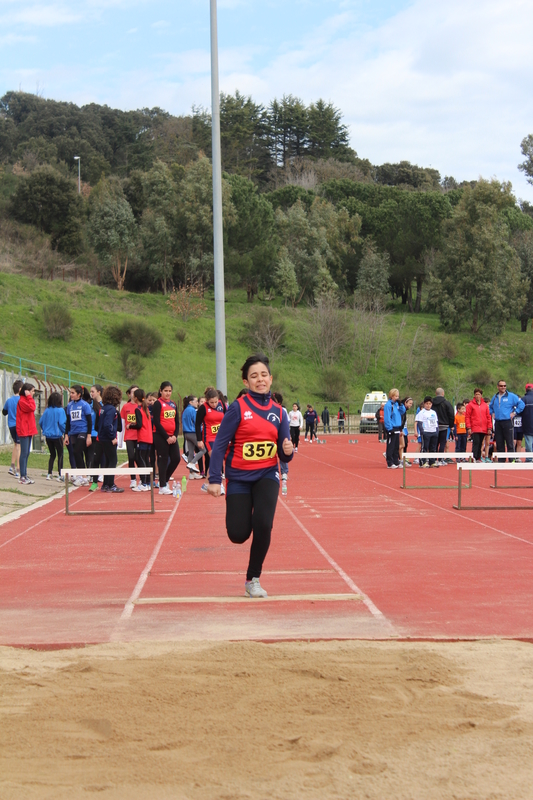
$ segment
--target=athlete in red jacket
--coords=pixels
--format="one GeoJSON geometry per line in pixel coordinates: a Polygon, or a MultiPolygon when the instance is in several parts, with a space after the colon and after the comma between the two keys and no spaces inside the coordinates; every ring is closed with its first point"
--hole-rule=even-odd
{"type": "Polygon", "coordinates": [[[472,451],[475,461],[481,461],[481,449],[484,437],[492,430],[492,420],[488,404],[484,401],[481,389],[474,389],[474,399],[467,404],[465,415],[465,420],[468,437],[472,433],[473,445],[472,451]]]}
{"type": "Polygon", "coordinates": [[[33,484],[34,480],[30,479],[27,475],[27,465],[31,444],[32,436],[37,435],[37,428],[35,420],[35,416],[36,404],[34,398],[35,388],[32,384],[24,383],[21,388],[19,393],[20,397],[17,407],[16,420],[16,430],[20,443],[20,484],[33,484]]]}

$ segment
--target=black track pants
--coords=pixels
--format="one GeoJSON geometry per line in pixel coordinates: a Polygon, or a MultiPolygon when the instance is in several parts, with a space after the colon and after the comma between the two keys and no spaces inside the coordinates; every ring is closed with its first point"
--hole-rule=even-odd
{"type": "Polygon", "coordinates": [[[226,494],[226,524],[228,536],[233,543],[242,544],[253,534],[246,580],[250,580],[261,575],[263,563],[270,545],[272,529],[279,491],[279,482],[268,478],[264,478],[256,482],[250,484],[250,492],[245,494],[226,494]]]}
{"type": "Polygon", "coordinates": [[[157,454],[159,479],[160,489],[167,485],[167,480],[171,478],[179,463],[180,459],[180,450],[177,442],[169,445],[166,439],[156,432],[154,435],[154,443],[157,454]]]}

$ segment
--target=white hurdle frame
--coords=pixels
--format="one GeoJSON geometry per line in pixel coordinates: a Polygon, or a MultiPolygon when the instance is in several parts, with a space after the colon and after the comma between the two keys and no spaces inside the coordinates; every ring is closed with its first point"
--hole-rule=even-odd
{"type": "Polygon", "coordinates": [[[108,468],[90,467],[82,469],[66,467],[62,469],[61,474],[65,479],[65,511],[66,515],[121,515],[144,514],[155,514],[154,491],[153,471],[152,467],[124,467],[108,468]],[[98,473],[98,475],[150,475],[151,499],[151,509],[136,511],[131,510],[125,511],[112,510],[100,511],[76,511],[74,512],[69,510],[69,476],[84,476],[98,473]]]}
{"type": "MultiPolygon", "coordinates": [[[[533,501],[530,505],[498,506],[464,506],[461,501],[462,479],[462,473],[463,469],[467,470],[471,473],[474,472],[495,471],[495,477],[498,471],[533,471],[533,463],[509,463],[497,461],[493,463],[457,463],[458,477],[458,503],[452,507],[458,510],[533,510],[533,501]]],[[[490,488],[533,488],[526,486],[500,487],[494,485],[490,488]]],[[[501,457],[502,454],[495,454],[501,457]]],[[[513,453],[509,455],[513,458],[513,453]]]]}
{"type": "MultiPolygon", "coordinates": [[[[442,486],[436,485],[414,485],[408,486],[406,483],[406,460],[443,460],[447,459],[468,461],[472,459],[472,453],[424,453],[420,452],[416,453],[404,453],[402,458],[403,464],[403,482],[400,488],[405,489],[455,489],[455,485],[442,486]]],[[[463,488],[472,488],[472,476],[470,472],[468,485],[463,486],[463,488]]]]}

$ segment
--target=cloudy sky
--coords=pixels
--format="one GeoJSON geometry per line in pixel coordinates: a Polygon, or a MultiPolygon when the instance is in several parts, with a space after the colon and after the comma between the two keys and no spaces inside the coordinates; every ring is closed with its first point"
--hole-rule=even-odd
{"type": "MultiPolygon", "coordinates": [[[[533,131],[533,50],[530,39],[533,28],[532,0],[273,0],[218,0],[221,89],[231,94],[237,89],[263,103],[287,93],[301,97],[306,103],[323,97],[341,109],[355,150],[375,163],[406,159],[459,179],[492,178],[511,181],[518,197],[533,201],[533,189],[518,170],[521,138],[533,131]]],[[[159,105],[174,114],[187,113],[193,104],[210,106],[209,0],[63,0],[39,2],[35,0],[0,0],[0,97],[7,89],[19,89],[81,104],[93,101],[124,109],[159,105]]]]}

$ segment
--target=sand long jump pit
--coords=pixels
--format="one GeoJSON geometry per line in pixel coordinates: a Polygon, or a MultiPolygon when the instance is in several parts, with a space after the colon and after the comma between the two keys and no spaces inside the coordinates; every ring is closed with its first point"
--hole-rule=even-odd
{"type": "Polygon", "coordinates": [[[533,645],[502,640],[498,641],[423,643],[342,641],[338,642],[112,644],[49,652],[0,647],[0,797],[4,800],[58,800],[96,796],[108,800],[248,800],[290,800],[294,798],[411,798],[528,799],[533,797],[533,645]]]}

